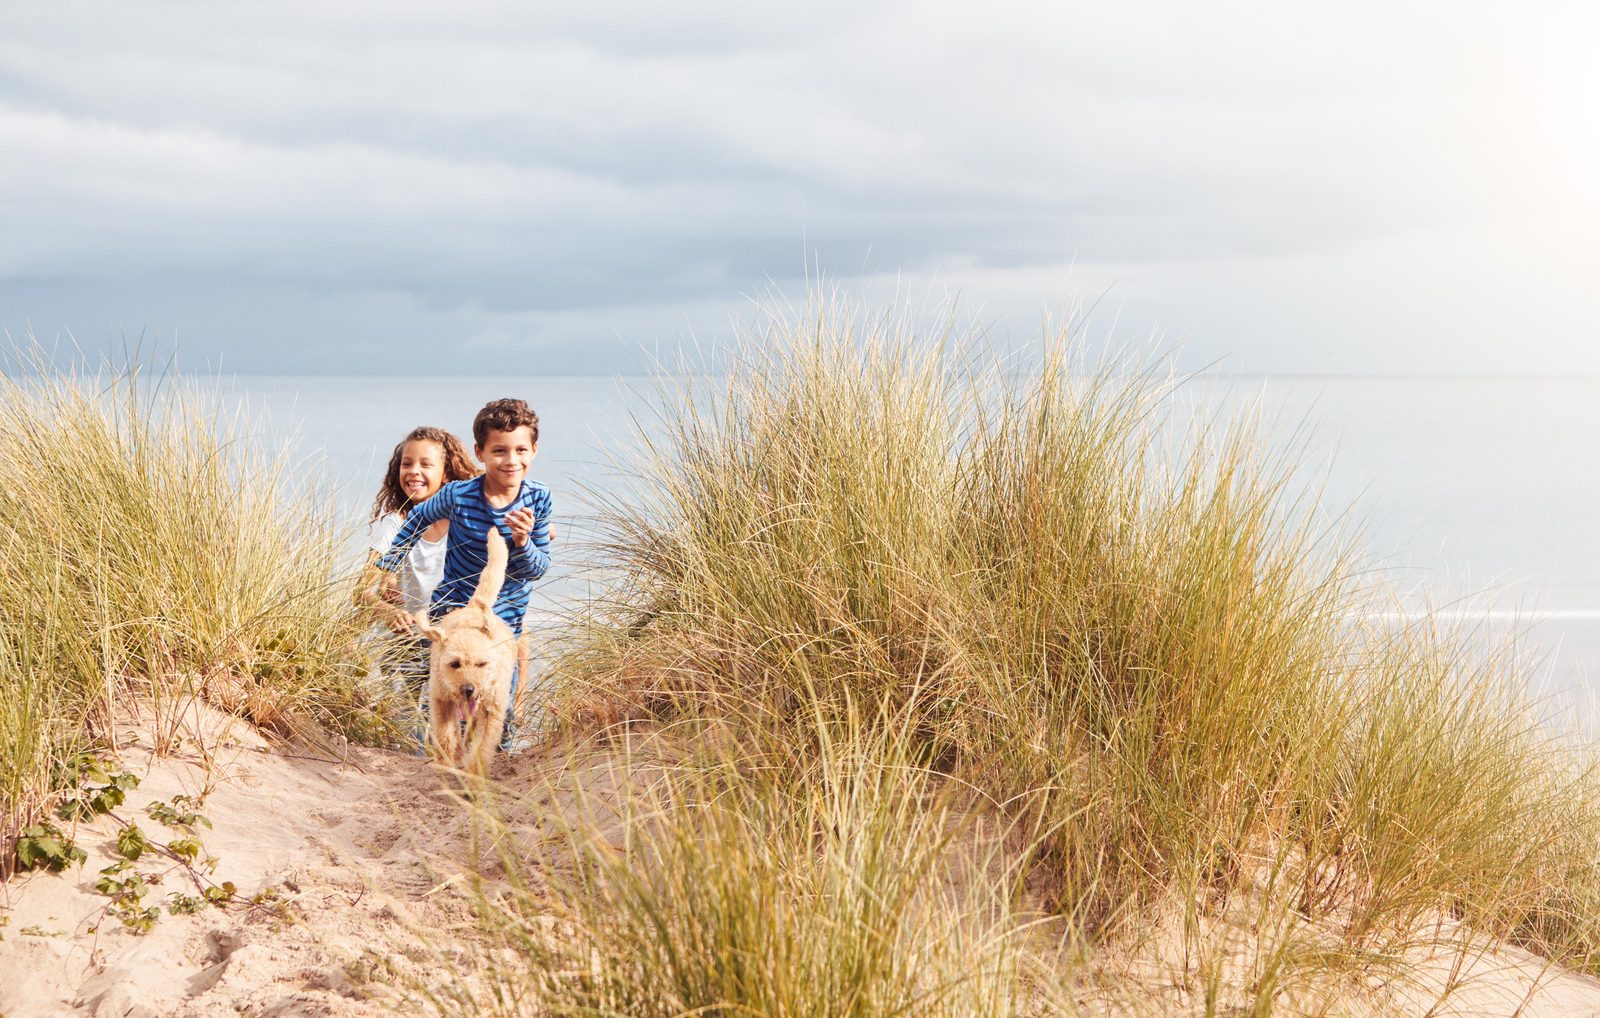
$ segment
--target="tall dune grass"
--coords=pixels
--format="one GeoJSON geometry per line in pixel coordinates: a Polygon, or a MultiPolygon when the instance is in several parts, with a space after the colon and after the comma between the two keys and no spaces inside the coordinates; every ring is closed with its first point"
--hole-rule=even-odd
{"type": "Polygon", "coordinates": [[[108,743],[118,713],[134,702],[156,710],[158,738],[170,738],[170,708],[196,694],[272,730],[309,732],[316,723],[368,738],[380,731],[383,717],[359,681],[358,623],[335,573],[342,565],[342,535],[327,502],[293,476],[294,462],[282,449],[268,448],[216,400],[173,377],[151,379],[145,362],[93,372],[55,370],[37,347],[22,345],[0,383],[0,605],[0,835],[13,835],[49,799],[58,763],[108,743]]]}
{"type": "MultiPolygon", "coordinates": [[[[569,811],[551,810],[528,856],[506,860],[520,880],[483,901],[498,952],[486,967],[497,1014],[673,1016],[690,1014],[837,1015],[972,1018],[1019,1013],[1020,927],[1012,913],[993,839],[977,839],[962,803],[906,755],[907,741],[893,730],[861,727],[849,719],[815,720],[815,754],[803,761],[762,756],[759,746],[708,739],[664,767],[623,764],[613,796],[577,786],[569,811]]],[[[663,737],[683,745],[682,732],[663,737]]]]}
{"type": "MultiPolygon", "coordinates": [[[[900,719],[907,759],[974,790],[1013,828],[1029,906],[1055,917],[1067,942],[1174,956],[1180,982],[1228,981],[1239,1006],[1258,1010],[1311,991],[1327,973],[1363,969],[1449,927],[1513,939],[1569,964],[1600,972],[1600,798],[1587,752],[1535,722],[1520,664],[1430,623],[1385,627],[1365,621],[1392,608],[1345,516],[1324,507],[1293,452],[1273,451],[1251,419],[1181,419],[1174,380],[1156,364],[1089,361],[1068,338],[1050,335],[1024,364],[997,364],[969,337],[922,337],[905,321],[822,304],[775,320],[747,343],[724,388],[670,391],[662,418],[647,426],[646,501],[610,512],[607,552],[625,579],[615,599],[599,607],[559,663],[561,717],[579,732],[631,720],[712,722],[801,757],[818,751],[816,716],[838,721],[856,710],[900,719]],[[1226,925],[1254,930],[1248,965],[1223,958],[1226,925]],[[1150,931],[1176,922],[1177,948],[1158,947],[1150,931]]],[[[640,927],[657,951],[705,949],[678,927],[640,927]]],[[[643,922],[640,901],[604,898],[621,923],[643,922]]]]}

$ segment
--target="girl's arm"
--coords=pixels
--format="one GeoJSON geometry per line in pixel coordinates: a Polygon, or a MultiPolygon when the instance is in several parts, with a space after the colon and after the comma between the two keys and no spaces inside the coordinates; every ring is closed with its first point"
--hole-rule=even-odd
{"type": "Polygon", "coordinates": [[[365,564],[362,568],[354,597],[354,604],[364,607],[373,605],[385,599],[385,591],[381,585],[383,578],[394,575],[376,568],[376,561],[381,553],[376,550],[370,550],[365,564]]]}
{"type": "Polygon", "coordinates": [[[397,570],[407,554],[431,525],[450,516],[456,505],[455,487],[459,482],[452,482],[442,487],[435,495],[413,508],[388,549],[374,563],[375,568],[391,574],[397,570]]]}
{"type": "Polygon", "coordinates": [[[395,574],[378,569],[376,563],[380,553],[373,549],[369,554],[367,565],[362,569],[354,600],[358,607],[368,609],[377,620],[397,633],[408,633],[416,627],[413,619],[401,607],[403,598],[395,583],[395,574]]]}
{"type": "Polygon", "coordinates": [[[374,519],[369,527],[367,559],[360,571],[353,599],[358,607],[369,607],[384,601],[398,604],[399,592],[394,587],[393,574],[376,569],[377,558],[392,544],[393,538],[403,524],[391,514],[374,519]]]}

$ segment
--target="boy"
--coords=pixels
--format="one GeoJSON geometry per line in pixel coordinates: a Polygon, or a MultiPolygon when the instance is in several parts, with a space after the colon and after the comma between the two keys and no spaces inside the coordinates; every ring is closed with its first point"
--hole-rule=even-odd
{"type": "MultiPolygon", "coordinates": [[[[376,561],[377,568],[393,574],[420,536],[436,521],[450,520],[442,579],[433,593],[427,616],[433,621],[468,602],[487,561],[486,539],[489,528],[494,526],[506,540],[508,555],[506,578],[494,603],[493,612],[508,625],[519,641],[532,583],[549,569],[551,497],[548,487],[525,477],[536,452],[539,429],[537,416],[522,399],[491,400],[473,419],[474,452],[486,472],[468,480],[450,482],[411,512],[386,553],[376,561]]],[[[510,746],[515,708],[509,708],[501,748],[510,746]]],[[[514,670],[510,684],[513,704],[520,676],[514,670]]]]}

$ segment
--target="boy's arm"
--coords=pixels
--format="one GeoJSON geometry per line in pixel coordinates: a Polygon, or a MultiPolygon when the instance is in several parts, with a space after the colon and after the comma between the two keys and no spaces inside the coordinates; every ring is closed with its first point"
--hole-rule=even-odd
{"type": "Polygon", "coordinates": [[[507,569],[508,578],[525,581],[541,579],[551,565],[550,544],[550,532],[552,501],[548,490],[539,490],[532,503],[524,512],[532,516],[531,521],[521,515],[515,524],[512,519],[515,512],[506,515],[511,531],[507,569]],[[517,523],[526,522],[530,525],[525,532],[517,523]],[[522,544],[516,543],[521,536],[522,544]]]}
{"type": "Polygon", "coordinates": [[[380,570],[391,572],[398,570],[406,555],[431,525],[449,516],[455,505],[454,484],[447,484],[433,496],[413,509],[394,538],[388,550],[373,563],[380,570]]]}

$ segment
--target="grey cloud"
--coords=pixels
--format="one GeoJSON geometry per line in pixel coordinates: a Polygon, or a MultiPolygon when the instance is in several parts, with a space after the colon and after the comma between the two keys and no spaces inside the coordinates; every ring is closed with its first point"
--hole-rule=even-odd
{"type": "MultiPolygon", "coordinates": [[[[0,324],[72,314],[72,300],[130,321],[176,322],[229,350],[265,329],[228,316],[322,316],[344,338],[328,349],[354,367],[368,335],[494,337],[586,358],[619,323],[659,336],[685,317],[702,324],[768,281],[794,283],[816,259],[843,275],[963,273],[1009,294],[1012,280],[1050,278],[1069,262],[1135,290],[1128,301],[1177,326],[1265,336],[1248,318],[1258,266],[1286,265],[1299,304],[1278,311],[1289,328],[1320,335],[1313,283],[1292,274],[1324,258],[1361,269],[1363,254],[1421,234],[1517,242],[1504,221],[1551,221],[1518,186],[1539,158],[1523,75],[1538,33],[1571,34],[1595,19],[1564,3],[1525,4],[1512,19],[1498,4],[1474,3],[987,5],[929,1],[882,6],[833,3],[778,13],[759,5],[591,5],[549,12],[486,4],[110,5],[14,8],[0,16],[0,206],[14,243],[0,249],[0,324]]],[[[1545,298],[1584,322],[1581,295],[1545,287],[1545,298]]]]}

